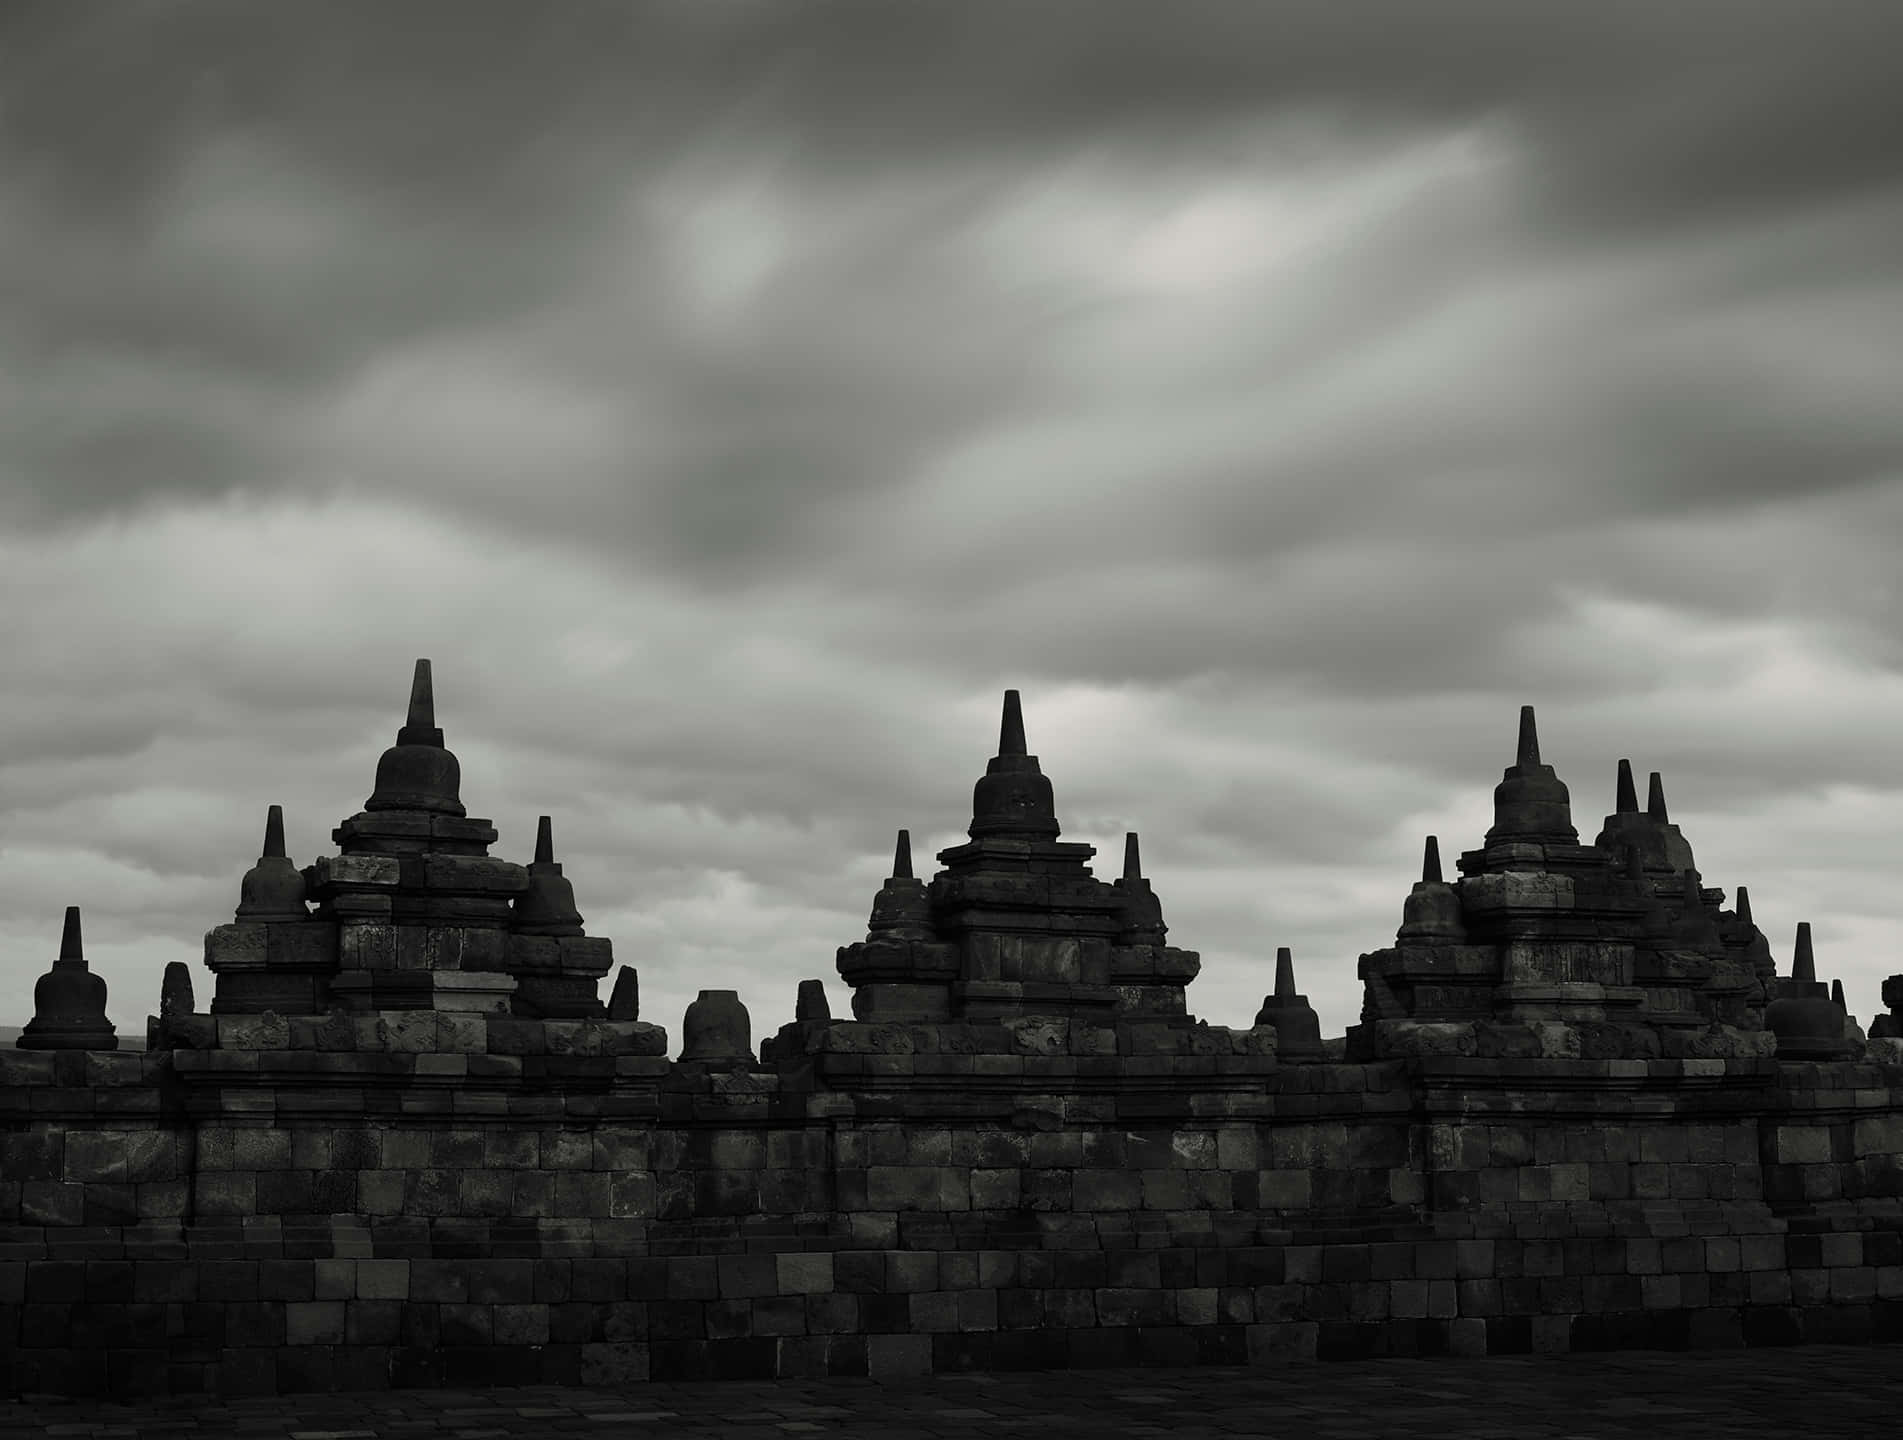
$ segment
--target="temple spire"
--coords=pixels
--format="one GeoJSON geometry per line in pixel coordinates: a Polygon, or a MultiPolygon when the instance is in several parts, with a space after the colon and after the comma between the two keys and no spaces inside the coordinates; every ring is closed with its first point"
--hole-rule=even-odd
{"type": "Polygon", "coordinates": [[[1516,757],[1516,764],[1523,769],[1533,769],[1541,765],[1534,707],[1530,704],[1521,706],[1516,757]]]}
{"type": "Polygon", "coordinates": [[[901,827],[897,834],[890,878],[907,880],[914,879],[911,852],[909,830],[901,827]]]}
{"type": "Polygon", "coordinates": [[[1293,1000],[1297,994],[1293,970],[1292,953],[1290,947],[1277,947],[1276,966],[1273,995],[1279,1000],[1293,1000]]]}
{"type": "Polygon", "coordinates": [[[1015,689],[1006,689],[1004,696],[998,756],[1024,756],[1028,754],[1021,708],[1019,691],[1015,689]]]}
{"type": "Polygon", "coordinates": [[[63,930],[58,958],[58,962],[84,962],[81,932],[81,914],[79,906],[67,906],[65,912],[63,930]]]}
{"type": "Polygon", "coordinates": [[[1431,834],[1425,837],[1421,883],[1442,884],[1443,880],[1437,837],[1431,834]]]}
{"type": "Polygon", "coordinates": [[[1648,789],[1647,814],[1650,819],[1660,822],[1669,821],[1660,772],[1654,771],[1649,774],[1648,789]]]}
{"type": "Polygon", "coordinates": [[[534,856],[534,864],[553,864],[552,831],[551,816],[543,815],[538,818],[538,828],[534,856]]]}
{"type": "Polygon", "coordinates": [[[1841,978],[1834,978],[1831,984],[1831,1001],[1838,1009],[1847,1011],[1847,1007],[1841,978]]]}
{"type": "Polygon", "coordinates": [[[1815,984],[1815,966],[1810,923],[1800,921],[1797,927],[1792,972],[1792,980],[1806,984],[1815,984]]]}
{"type": "Polygon", "coordinates": [[[286,857],[282,805],[272,804],[268,806],[265,834],[261,858],[277,859],[286,857]]]}
{"type": "Polygon", "coordinates": [[[1752,913],[1748,887],[1742,885],[1737,887],[1736,898],[1736,915],[1739,921],[1748,926],[1754,924],[1752,913]]]}
{"type": "Polygon", "coordinates": [[[1128,881],[1142,879],[1138,833],[1134,831],[1126,832],[1124,856],[1123,878],[1128,881]]]}
{"type": "Polygon", "coordinates": [[[420,658],[415,661],[412,686],[405,725],[406,729],[430,730],[436,728],[433,697],[433,683],[430,659],[420,658]]]}
{"type": "Polygon", "coordinates": [[[1615,813],[1626,814],[1639,812],[1633,773],[1629,759],[1621,758],[1618,762],[1615,813]]]}

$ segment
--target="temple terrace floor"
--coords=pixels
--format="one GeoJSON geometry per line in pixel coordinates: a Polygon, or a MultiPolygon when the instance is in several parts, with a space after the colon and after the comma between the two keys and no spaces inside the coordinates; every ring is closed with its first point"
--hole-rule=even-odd
{"type": "Polygon", "coordinates": [[[644,1385],[615,1390],[539,1387],[485,1391],[417,1390],[211,1400],[184,1396],[137,1405],[35,1398],[0,1406],[0,1437],[245,1437],[249,1440],[353,1440],[405,1436],[495,1440],[555,1435],[784,1437],[832,1435],[865,1440],[995,1440],[999,1436],[1250,1436],[1316,1440],[1374,1440],[1378,1437],[1497,1437],[1501,1440],[1574,1437],[1802,1435],[1820,1440],[1893,1434],[1903,1407],[1903,1345],[1884,1344],[1736,1350],[1288,1363],[1271,1367],[967,1374],[888,1382],[842,1379],[644,1385]]]}

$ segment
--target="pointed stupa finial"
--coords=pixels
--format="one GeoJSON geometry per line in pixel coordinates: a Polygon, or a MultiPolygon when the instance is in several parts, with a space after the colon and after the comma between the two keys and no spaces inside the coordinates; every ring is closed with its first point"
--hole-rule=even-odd
{"type": "Polygon", "coordinates": [[[1541,763],[1536,726],[1534,706],[1529,704],[1521,706],[1516,757],[1516,765],[1523,770],[1539,767],[1541,763]]]}
{"type": "Polygon", "coordinates": [[[915,878],[913,873],[909,829],[900,828],[897,832],[893,862],[890,878],[908,880],[915,878]]]}
{"type": "Polygon", "coordinates": [[[540,864],[552,864],[554,860],[552,842],[552,824],[550,815],[538,816],[538,826],[533,863],[540,864]]]}
{"type": "Polygon", "coordinates": [[[282,805],[272,804],[268,806],[266,827],[261,858],[272,859],[286,858],[282,805]]]}
{"type": "Polygon", "coordinates": [[[65,912],[63,930],[58,958],[58,962],[84,962],[81,929],[80,906],[67,906],[65,912]]]}
{"type": "Polygon", "coordinates": [[[1293,999],[1297,994],[1293,970],[1292,953],[1290,947],[1282,946],[1277,950],[1274,986],[1273,995],[1278,999],[1293,999]]]}
{"type": "Polygon", "coordinates": [[[440,747],[444,744],[442,731],[437,725],[434,706],[431,661],[420,657],[415,664],[405,723],[398,733],[396,744],[440,747]]]}
{"type": "Polygon", "coordinates": [[[436,725],[434,711],[431,663],[428,658],[418,658],[415,663],[405,728],[433,729],[436,725]]]}
{"type": "Polygon", "coordinates": [[[1650,819],[1660,822],[1665,822],[1669,820],[1662,784],[1661,772],[1653,771],[1649,773],[1648,788],[1647,814],[1650,819]]]}
{"type": "Polygon", "coordinates": [[[1737,887],[1736,898],[1736,916],[1741,923],[1748,926],[1754,925],[1748,887],[1741,885],[1737,887]]]}
{"type": "Polygon", "coordinates": [[[1142,876],[1138,832],[1128,831],[1125,837],[1123,878],[1128,881],[1140,880],[1142,876]]]}
{"type": "Polygon", "coordinates": [[[1023,756],[1029,754],[1024,729],[1019,690],[1007,689],[1004,695],[998,756],[1023,756]]]}
{"type": "Polygon", "coordinates": [[[1815,967],[1810,922],[1799,922],[1797,927],[1792,972],[1792,980],[1806,984],[1815,984],[1815,967]]]}
{"type": "Polygon", "coordinates": [[[1425,837],[1421,883],[1442,884],[1443,878],[1437,836],[1431,834],[1425,837]]]}
{"type": "Polygon", "coordinates": [[[1831,984],[1831,1001],[1840,1010],[1847,1012],[1847,1008],[1843,986],[1840,978],[1834,978],[1831,984]]]}
{"type": "Polygon", "coordinates": [[[1638,806],[1633,772],[1629,759],[1621,758],[1617,763],[1617,778],[1615,808],[1615,813],[1624,814],[1638,813],[1638,806]]]}

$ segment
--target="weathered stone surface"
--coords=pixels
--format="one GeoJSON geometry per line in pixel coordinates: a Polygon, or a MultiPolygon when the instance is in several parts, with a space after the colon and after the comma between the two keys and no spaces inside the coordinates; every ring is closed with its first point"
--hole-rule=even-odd
{"type": "Polygon", "coordinates": [[[750,1063],[754,1060],[749,1013],[732,990],[701,990],[696,1000],[689,1005],[683,1020],[683,1045],[681,1060],[715,1064],[750,1063]]]}
{"type": "Polygon", "coordinates": [[[629,1022],[639,1020],[639,993],[638,976],[634,967],[625,965],[620,968],[607,1008],[607,1016],[611,1021],[629,1022]]]}

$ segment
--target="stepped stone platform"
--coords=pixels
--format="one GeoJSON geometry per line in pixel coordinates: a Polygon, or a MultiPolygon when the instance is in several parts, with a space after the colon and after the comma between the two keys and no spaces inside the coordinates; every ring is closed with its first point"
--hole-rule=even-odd
{"type": "Polygon", "coordinates": [[[1486,838],[1445,880],[1433,836],[1392,944],[1359,957],[1364,1010],[1345,1036],[1324,1037],[1283,947],[1253,1026],[1212,1027],[1187,1009],[1201,957],[1174,944],[1132,834],[1115,881],[1093,874],[1094,846],[1062,838],[1051,783],[1028,748],[1018,692],[1006,692],[997,752],[974,787],[969,836],[918,879],[904,828],[862,937],[836,950],[851,1016],[835,1016],[822,979],[789,975],[793,1017],[754,1046],[752,1019],[733,991],[707,988],[686,1011],[677,1058],[606,938],[589,935],[544,816],[528,865],[491,855],[496,828],[468,814],[421,660],[405,723],[378,763],[372,796],[332,832],[339,853],[295,865],[275,806],[232,918],[204,937],[213,995],[200,1009],[190,966],[168,966],[141,1052],[120,1043],[73,906],[18,1043],[0,1059],[0,1393],[159,1395],[916,1377],[931,1374],[1806,1344],[1903,1339],[1903,981],[1866,1036],[1818,973],[1807,924],[1781,976],[1747,899],[1705,884],[1654,773],[1644,811],[1624,761],[1602,831],[1583,845],[1527,707],[1486,838]]]}

